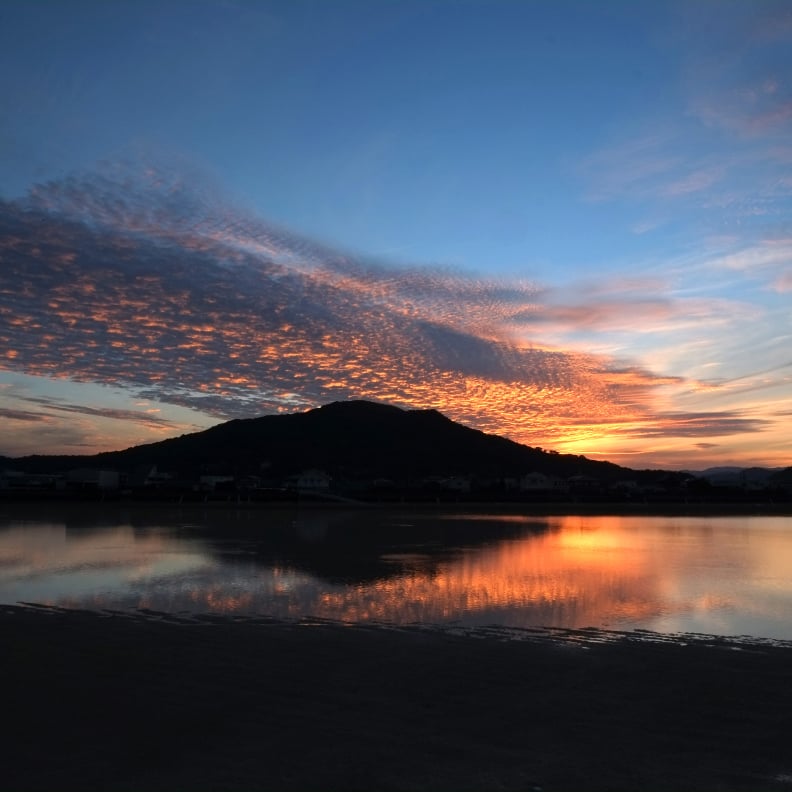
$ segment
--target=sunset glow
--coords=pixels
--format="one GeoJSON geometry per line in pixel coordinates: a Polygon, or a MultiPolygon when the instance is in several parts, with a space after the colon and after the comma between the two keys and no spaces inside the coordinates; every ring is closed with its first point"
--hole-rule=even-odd
{"type": "Polygon", "coordinates": [[[785,3],[467,3],[343,3],[198,2],[201,13],[187,14],[179,4],[114,3],[112,14],[80,0],[66,4],[10,0],[0,12],[3,107],[11,108],[0,129],[0,454],[89,453],[164,439],[235,418],[303,410],[341,399],[370,399],[407,407],[438,409],[453,420],[527,444],[638,467],[702,468],[718,464],[792,465],[792,312],[792,148],[792,17],[785,3]],[[107,61],[107,40],[120,55],[107,61]]]}

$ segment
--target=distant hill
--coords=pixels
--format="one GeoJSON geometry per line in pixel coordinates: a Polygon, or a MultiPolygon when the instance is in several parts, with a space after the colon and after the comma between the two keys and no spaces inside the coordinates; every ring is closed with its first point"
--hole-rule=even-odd
{"type": "Polygon", "coordinates": [[[186,476],[202,472],[225,473],[237,475],[266,471],[272,475],[286,475],[310,468],[323,469],[336,478],[386,478],[400,484],[428,475],[475,474],[481,476],[514,476],[534,471],[561,477],[590,476],[607,482],[642,475],[616,465],[579,456],[547,452],[463,426],[432,410],[410,410],[364,401],[336,402],[308,412],[228,421],[204,431],[120,451],[87,456],[32,456],[5,460],[5,466],[31,472],[60,471],[78,467],[97,467],[130,472],[142,465],[156,465],[158,469],[186,476]]]}
{"type": "Polygon", "coordinates": [[[745,467],[729,466],[722,466],[708,468],[701,471],[693,471],[693,474],[708,481],[712,484],[719,486],[744,486],[763,487],[773,484],[784,469],[781,468],[745,467]]]}

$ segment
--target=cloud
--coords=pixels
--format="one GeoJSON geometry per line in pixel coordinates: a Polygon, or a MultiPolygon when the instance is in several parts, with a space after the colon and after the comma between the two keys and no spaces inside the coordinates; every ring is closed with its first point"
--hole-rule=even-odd
{"type": "Polygon", "coordinates": [[[155,415],[148,411],[138,411],[114,408],[106,408],[68,403],[64,403],[59,400],[51,398],[35,397],[28,396],[23,399],[29,403],[35,404],[50,410],[94,417],[133,422],[152,429],[172,429],[176,428],[172,422],[155,415]]]}
{"type": "Polygon", "coordinates": [[[781,99],[773,93],[749,87],[745,87],[739,90],[733,90],[715,97],[700,97],[693,105],[695,113],[705,124],[720,127],[748,138],[774,137],[788,129],[792,116],[792,101],[781,99]]]}
{"type": "MultiPolygon", "coordinates": [[[[151,170],[141,173],[112,172],[38,186],[25,201],[0,202],[0,349],[5,351],[4,368],[32,375],[117,386],[145,399],[184,406],[223,419],[312,407],[335,399],[368,398],[408,406],[437,408],[458,420],[532,444],[568,439],[570,433],[593,433],[605,426],[651,423],[655,392],[678,379],[654,374],[639,365],[539,342],[548,323],[565,331],[626,330],[687,320],[712,322],[715,312],[710,304],[641,297],[641,280],[629,281],[609,295],[595,294],[576,303],[563,302],[531,282],[484,280],[449,270],[389,265],[336,251],[265,223],[174,176],[151,170]]],[[[49,399],[28,400],[46,411],[135,422],[150,428],[168,429],[168,422],[150,413],[91,407],[49,399]]],[[[754,424],[712,414],[699,421],[664,418],[663,432],[683,435],[715,426],[753,431],[754,424]]]]}
{"type": "Polygon", "coordinates": [[[755,320],[761,311],[757,306],[745,301],[720,297],[675,295],[675,290],[670,273],[665,279],[654,276],[605,278],[584,281],[561,288],[548,289],[540,294],[536,304],[523,315],[513,317],[522,327],[542,331],[562,332],[568,337],[581,333],[591,341],[594,334],[613,336],[620,333],[634,346],[635,334],[646,335],[668,334],[695,329],[700,335],[731,324],[755,320]]]}
{"type": "Polygon", "coordinates": [[[11,408],[0,408],[0,419],[6,421],[10,430],[3,435],[0,455],[13,457],[33,454],[46,453],[51,449],[55,449],[54,453],[64,453],[77,454],[94,452],[101,439],[96,430],[89,422],[78,419],[65,422],[46,412],[36,412],[11,408]]]}
{"type": "Polygon", "coordinates": [[[37,423],[44,422],[47,420],[46,416],[39,412],[20,410],[0,407],[0,417],[1,417],[7,420],[23,422],[37,423]]]}
{"type": "Polygon", "coordinates": [[[663,189],[663,193],[668,196],[672,196],[685,195],[702,191],[711,187],[723,177],[725,169],[721,166],[713,166],[711,167],[699,168],[668,184],[663,189]]]}
{"type": "Polygon", "coordinates": [[[746,246],[739,250],[720,256],[713,257],[708,264],[712,269],[729,270],[772,277],[778,272],[778,277],[783,277],[792,261],[792,239],[785,239],[769,239],[746,246]]]}
{"type": "Polygon", "coordinates": [[[747,417],[736,411],[722,411],[718,412],[683,413],[679,412],[661,413],[656,415],[644,425],[626,429],[625,434],[637,438],[678,437],[696,437],[719,436],[762,432],[772,427],[773,421],[747,417]]]}
{"type": "Polygon", "coordinates": [[[675,134],[669,129],[662,132],[654,131],[645,135],[634,136],[630,139],[620,141],[618,145],[604,148],[591,154],[580,163],[579,173],[589,186],[587,197],[594,202],[608,201],[625,197],[645,199],[657,193],[658,185],[664,185],[676,180],[685,163],[684,157],[673,148],[675,134]]]}
{"type": "Polygon", "coordinates": [[[772,286],[773,290],[779,293],[785,293],[792,292],[792,269],[783,272],[778,275],[773,282],[772,286]]]}

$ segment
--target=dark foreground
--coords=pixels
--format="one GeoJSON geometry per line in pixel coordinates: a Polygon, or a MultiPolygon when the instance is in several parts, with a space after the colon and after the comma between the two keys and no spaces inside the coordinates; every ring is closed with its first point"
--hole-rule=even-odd
{"type": "Polygon", "coordinates": [[[175,625],[150,619],[1,607],[3,716],[0,790],[385,790],[615,790],[792,790],[792,650],[784,647],[627,642],[586,647],[538,641],[508,642],[412,631],[218,621],[209,624],[175,625]]]}

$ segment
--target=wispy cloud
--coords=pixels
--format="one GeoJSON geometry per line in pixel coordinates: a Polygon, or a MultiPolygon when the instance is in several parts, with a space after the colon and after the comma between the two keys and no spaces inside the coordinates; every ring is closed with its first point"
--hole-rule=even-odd
{"type": "Polygon", "coordinates": [[[162,418],[147,411],[140,411],[112,408],[107,408],[68,403],[64,403],[57,399],[27,396],[24,401],[45,408],[49,411],[63,412],[137,423],[148,428],[172,430],[176,428],[171,421],[162,418]]]}
{"type": "Polygon", "coordinates": [[[621,141],[616,145],[602,149],[590,155],[580,163],[580,174],[588,185],[587,198],[593,201],[606,201],[622,198],[626,196],[642,198],[648,197],[656,192],[658,185],[671,183],[685,165],[685,158],[673,148],[674,136],[670,130],[662,133],[654,132],[621,141]]]}
{"type": "Polygon", "coordinates": [[[792,239],[783,237],[762,239],[737,246],[732,245],[732,249],[727,252],[714,254],[708,257],[704,264],[708,270],[714,273],[716,277],[721,277],[725,273],[736,273],[743,278],[752,280],[768,290],[784,293],[792,289],[792,239]]]}
{"type": "Polygon", "coordinates": [[[39,412],[20,410],[0,407],[0,417],[10,421],[38,423],[47,421],[46,416],[39,412]]]}
{"type": "Polygon", "coordinates": [[[640,427],[629,427],[624,433],[635,438],[678,437],[693,437],[724,436],[738,434],[762,432],[771,427],[774,422],[766,419],[750,418],[736,412],[724,411],[720,412],[687,414],[683,413],[659,413],[640,427]]]}
{"type": "Polygon", "coordinates": [[[671,182],[665,185],[662,191],[665,196],[675,196],[686,195],[699,192],[708,189],[723,178],[725,169],[722,165],[698,168],[671,182]]]}
{"type": "Polygon", "coordinates": [[[774,290],[780,293],[792,292],[792,269],[780,273],[774,280],[772,286],[774,290]]]}
{"type": "Polygon", "coordinates": [[[786,3],[769,2],[745,5],[738,14],[727,15],[713,25],[710,13],[701,15],[687,26],[690,111],[703,122],[747,138],[784,135],[784,128],[792,119],[792,95],[788,78],[792,37],[789,9],[786,3]],[[698,45],[706,32],[708,45],[705,49],[698,45]]]}
{"type": "Polygon", "coordinates": [[[614,132],[612,140],[585,158],[579,168],[587,198],[599,202],[622,202],[633,211],[638,207],[649,220],[626,217],[634,233],[646,233],[657,217],[674,218],[684,211],[687,224],[712,232],[729,227],[744,234],[758,219],[785,218],[792,198],[789,143],[792,133],[792,35],[789,28],[789,12],[785,3],[747,4],[715,21],[712,9],[701,4],[680,9],[680,23],[673,37],[677,75],[669,80],[668,91],[659,104],[657,116],[638,118],[630,128],[614,132]]]}

